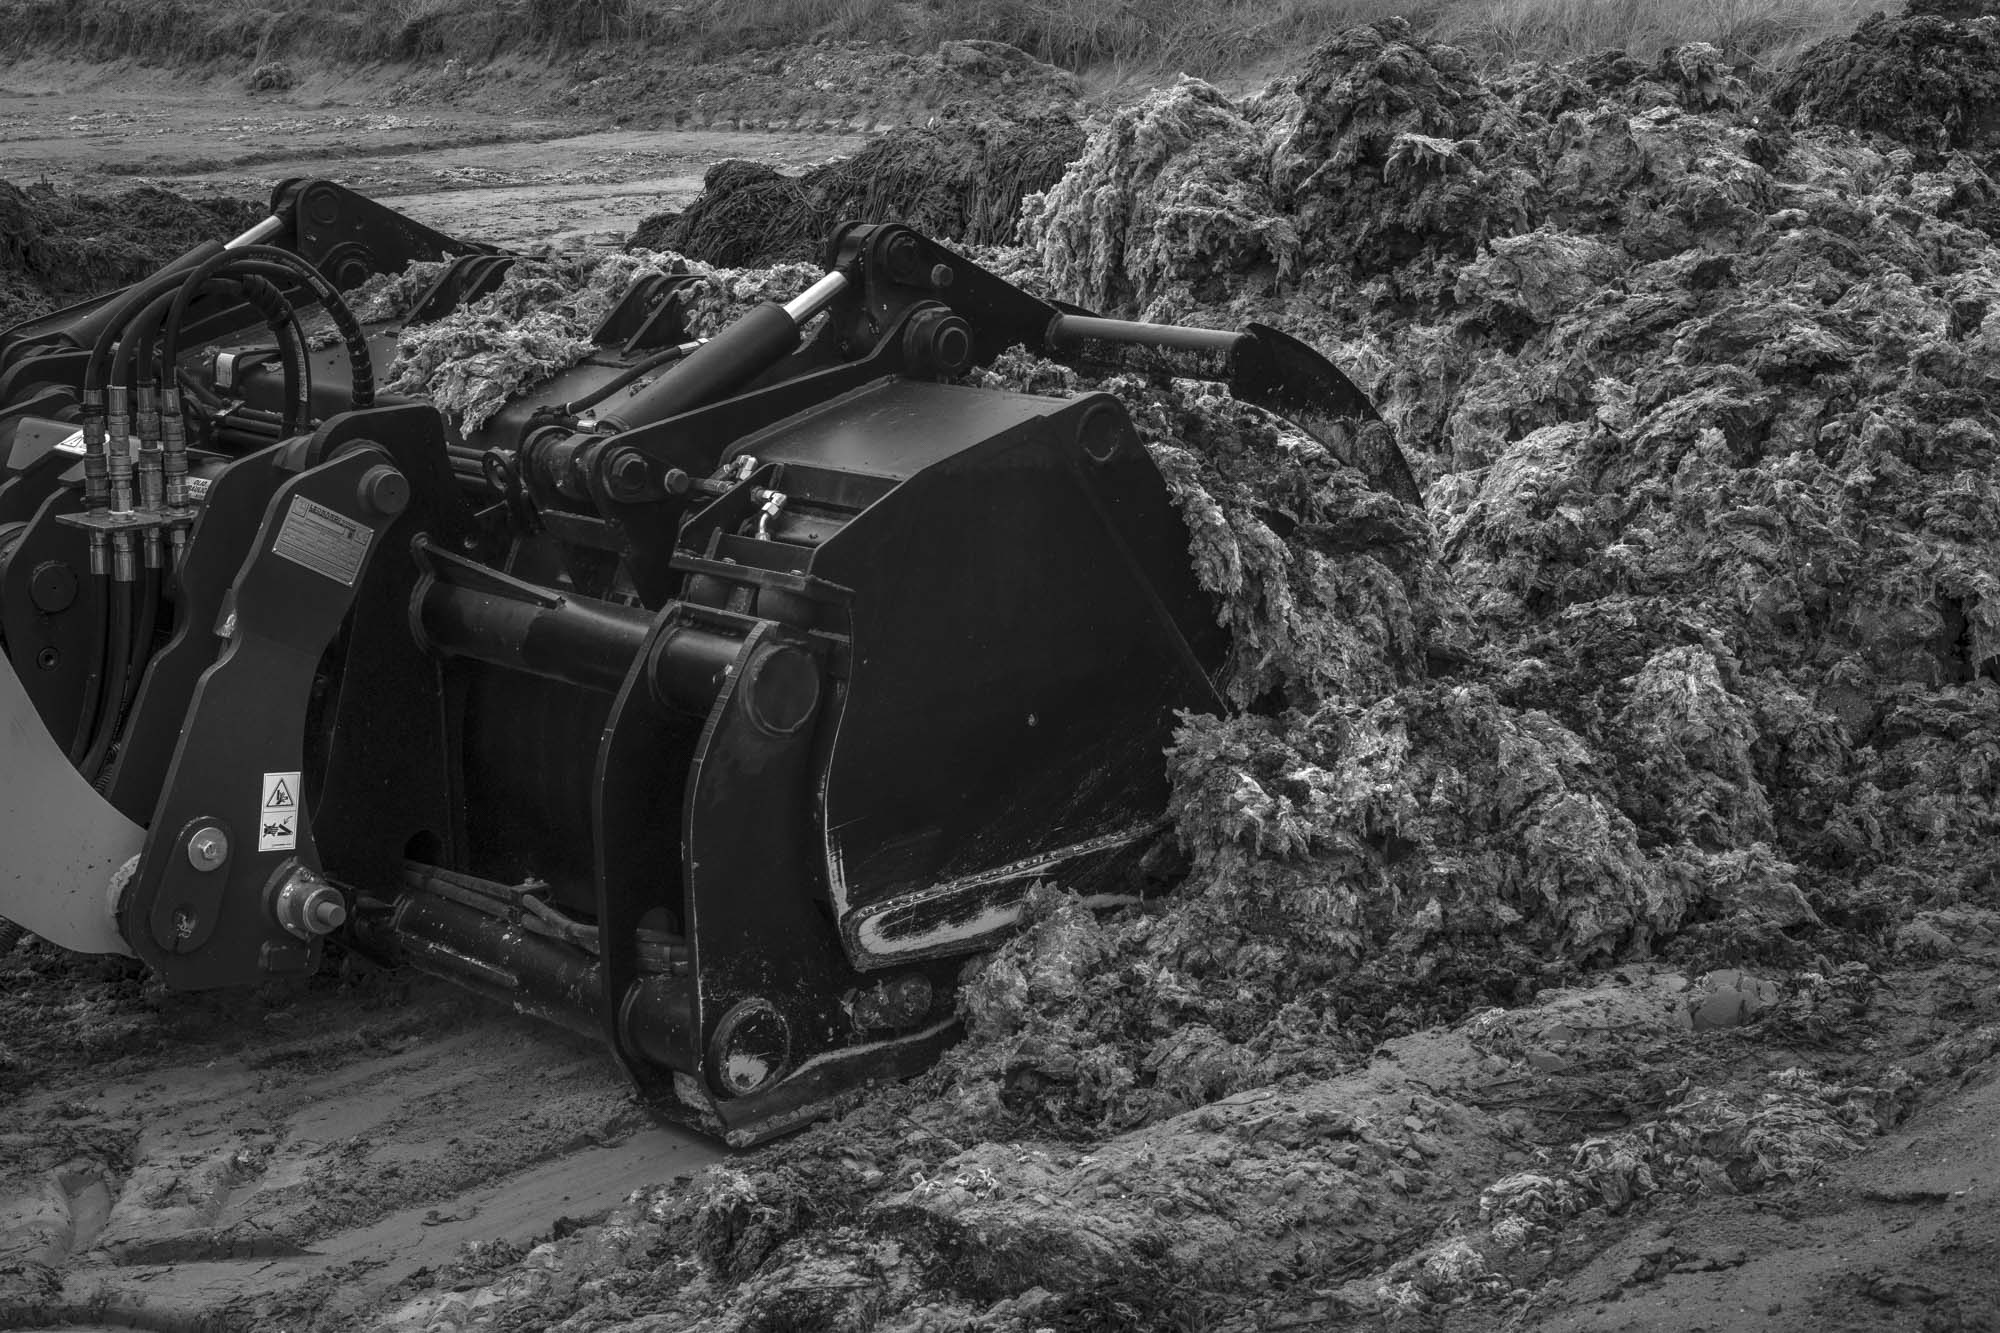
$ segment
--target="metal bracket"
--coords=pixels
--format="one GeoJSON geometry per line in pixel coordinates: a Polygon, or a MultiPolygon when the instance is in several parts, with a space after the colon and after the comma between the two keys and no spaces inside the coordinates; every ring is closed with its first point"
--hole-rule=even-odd
{"type": "Polygon", "coordinates": [[[307,714],[319,662],[349,610],[368,562],[396,517],[369,503],[387,456],[376,449],[356,449],[279,486],[225,605],[233,609],[228,645],[198,683],[152,822],[138,876],[120,911],[120,931],[169,986],[193,990],[253,982],[272,970],[292,970],[309,962],[313,946],[298,940],[271,915],[264,889],[285,861],[319,865],[311,828],[310,794],[301,783],[307,714]],[[184,844],[211,825],[230,829],[229,848],[222,862],[206,869],[184,844]]]}

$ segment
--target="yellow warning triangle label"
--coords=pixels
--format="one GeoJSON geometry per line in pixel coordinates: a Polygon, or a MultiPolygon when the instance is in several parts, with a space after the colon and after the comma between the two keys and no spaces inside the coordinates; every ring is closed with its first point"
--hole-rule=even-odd
{"type": "Polygon", "coordinates": [[[285,781],[280,779],[275,785],[266,802],[266,809],[278,809],[294,806],[295,802],[285,781]]]}

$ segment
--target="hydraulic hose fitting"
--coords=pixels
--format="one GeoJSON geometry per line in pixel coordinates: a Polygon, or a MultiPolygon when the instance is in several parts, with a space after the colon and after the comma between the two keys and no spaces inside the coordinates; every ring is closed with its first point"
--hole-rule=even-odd
{"type": "Polygon", "coordinates": [[[138,435],[137,483],[139,507],[146,510],[158,510],[164,501],[161,440],[162,423],[157,390],[148,383],[137,390],[138,407],[136,420],[138,435]]]}
{"type": "Polygon", "coordinates": [[[116,583],[136,583],[138,572],[138,556],[136,542],[137,533],[128,531],[112,533],[112,577],[116,583]]]}
{"type": "Polygon", "coordinates": [[[169,391],[161,423],[161,460],[164,502],[172,517],[179,518],[184,516],[189,506],[187,451],[182,404],[178,391],[169,391]]]}
{"type": "Polygon", "coordinates": [[[106,411],[105,395],[101,389],[86,388],[82,396],[82,431],[84,436],[85,494],[86,508],[92,512],[105,510],[109,504],[106,411]]]}
{"type": "Polygon", "coordinates": [[[119,515],[129,515],[133,509],[133,462],[128,397],[123,386],[113,385],[108,396],[107,429],[108,470],[112,513],[119,515]]]}

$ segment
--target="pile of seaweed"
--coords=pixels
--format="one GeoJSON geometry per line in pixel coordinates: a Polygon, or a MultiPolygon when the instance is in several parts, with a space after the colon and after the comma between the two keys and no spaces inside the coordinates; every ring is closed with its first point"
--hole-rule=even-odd
{"type": "MultiPolygon", "coordinates": [[[[2000,738],[2000,494],[1991,348],[2000,254],[1986,228],[1996,183],[1971,155],[1773,119],[1709,48],[1480,80],[1461,55],[1391,21],[1352,31],[1315,51],[1293,83],[1243,105],[1184,80],[1100,130],[1074,171],[1025,213],[1035,264],[1067,298],[1147,317],[1226,325],[1252,315],[1311,329],[1364,381],[1428,484],[1428,535],[1385,553],[1377,517],[1286,502],[1288,580],[1209,578],[1235,616],[1253,602],[1261,707],[1185,723],[1169,759],[1190,881],[1166,913],[1105,921],[1062,913],[993,962],[971,989],[976,1086],[1033,1078],[1038,1115],[1116,1128],[1285,1075],[1305,1051],[1350,1049],[1483,987],[1498,1000],[1606,963],[1652,957],[1829,968],[1866,952],[1901,915],[1991,893],[1977,848],[2000,827],[1992,747],[2000,738]],[[1267,631],[1274,587],[1295,606],[1338,595],[1323,639],[1267,631]],[[1371,556],[1375,568],[1314,567],[1316,543],[1371,556]]],[[[1277,539],[1251,509],[1209,484],[1246,550],[1277,539]]],[[[1286,470],[1258,466],[1249,488],[1293,495],[1286,470]]]]}
{"type": "Polygon", "coordinates": [[[197,244],[241,233],[263,216],[255,204],[235,199],[190,199],[150,186],[107,196],[62,193],[46,183],[23,188],[0,181],[0,328],[147,276],[197,244]]]}
{"type": "MultiPolygon", "coordinates": [[[[577,363],[595,348],[591,334],[621,296],[640,280],[672,271],[689,273],[696,281],[684,291],[684,316],[689,336],[707,338],[756,303],[795,296],[823,272],[818,267],[794,264],[747,270],[721,268],[642,250],[623,254],[595,251],[529,256],[516,261],[495,291],[432,322],[404,329],[385,381],[389,392],[420,395],[438,406],[465,435],[473,434],[518,393],[577,363]]],[[[385,276],[354,297],[358,315],[365,320],[399,318],[441,270],[438,264],[415,263],[399,275],[385,276]]]]}
{"type": "Polygon", "coordinates": [[[761,163],[731,159],[708,169],[703,192],[684,212],[658,215],[642,222],[631,239],[635,247],[669,250],[724,267],[819,260],[833,228],[847,221],[902,221],[939,240],[977,246],[1014,242],[1023,199],[1052,186],[1084,146],[1083,128],[1065,113],[1026,119],[950,118],[928,127],[899,130],[882,135],[856,155],[793,176],[761,163]]]}
{"type": "Polygon", "coordinates": [[[1374,397],[1426,488],[1422,511],[1373,490],[1311,438],[1198,382],[1088,377],[1016,353],[981,381],[1051,393],[1107,389],[1125,400],[1183,509],[1196,568],[1235,634],[1226,717],[1187,716],[1168,755],[1182,884],[1152,905],[1099,916],[1045,885],[1019,938],[968,969],[961,1005],[969,1037],[927,1078],[862,1099],[846,1117],[683,1190],[647,1192],[603,1227],[542,1248],[523,1268],[452,1275],[476,1294],[424,1297],[385,1326],[481,1326],[514,1317],[609,1327],[634,1308],[764,1326],[1026,1329],[1434,1316],[1460,1300],[1517,1296],[1570,1218],[1805,1179],[1903,1118],[1926,1086],[1993,1057],[1990,1029],[1908,1047],[1895,1068],[1864,1046],[1878,973],[1992,927],[2000,901],[1986,851],[2000,827],[2000,243],[2000,186],[1981,159],[1990,20],[1926,14],[1871,22],[1812,53],[1766,98],[1708,46],[1490,76],[1396,20],[1352,30],[1311,53],[1295,76],[1243,101],[1187,79],[1097,124],[1073,168],[1023,209],[1022,246],[985,260],[1042,292],[1113,313],[1227,327],[1257,318],[1315,339],[1374,397]],[[1535,1143],[1496,1086],[1614,1100],[1630,1130],[1588,1137],[1558,1122],[1535,1143]],[[1726,1068],[1708,1029],[1752,1020],[1769,1046],[1751,1065],[1726,1068]],[[1912,60],[1926,94],[1884,115],[1912,60]]]}

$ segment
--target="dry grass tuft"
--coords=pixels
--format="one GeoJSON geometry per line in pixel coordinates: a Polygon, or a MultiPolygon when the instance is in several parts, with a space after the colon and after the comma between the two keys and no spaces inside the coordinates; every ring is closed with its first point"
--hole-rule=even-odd
{"type": "Polygon", "coordinates": [[[41,48],[192,63],[314,54],[347,60],[488,59],[507,51],[565,51],[611,42],[683,49],[704,57],[825,38],[926,46],[951,37],[1003,40],[1061,67],[1084,69],[1106,65],[1213,76],[1289,51],[1302,51],[1335,32],[1392,15],[1406,16],[1419,34],[1452,41],[1489,64],[1526,58],[1561,59],[1620,47],[1643,57],[1680,42],[1708,41],[1737,61],[1781,67],[1811,42],[1848,31],[1878,4],[1870,0],[1147,0],[765,0],[753,6],[737,0],[0,0],[0,32],[20,34],[41,48]]]}

